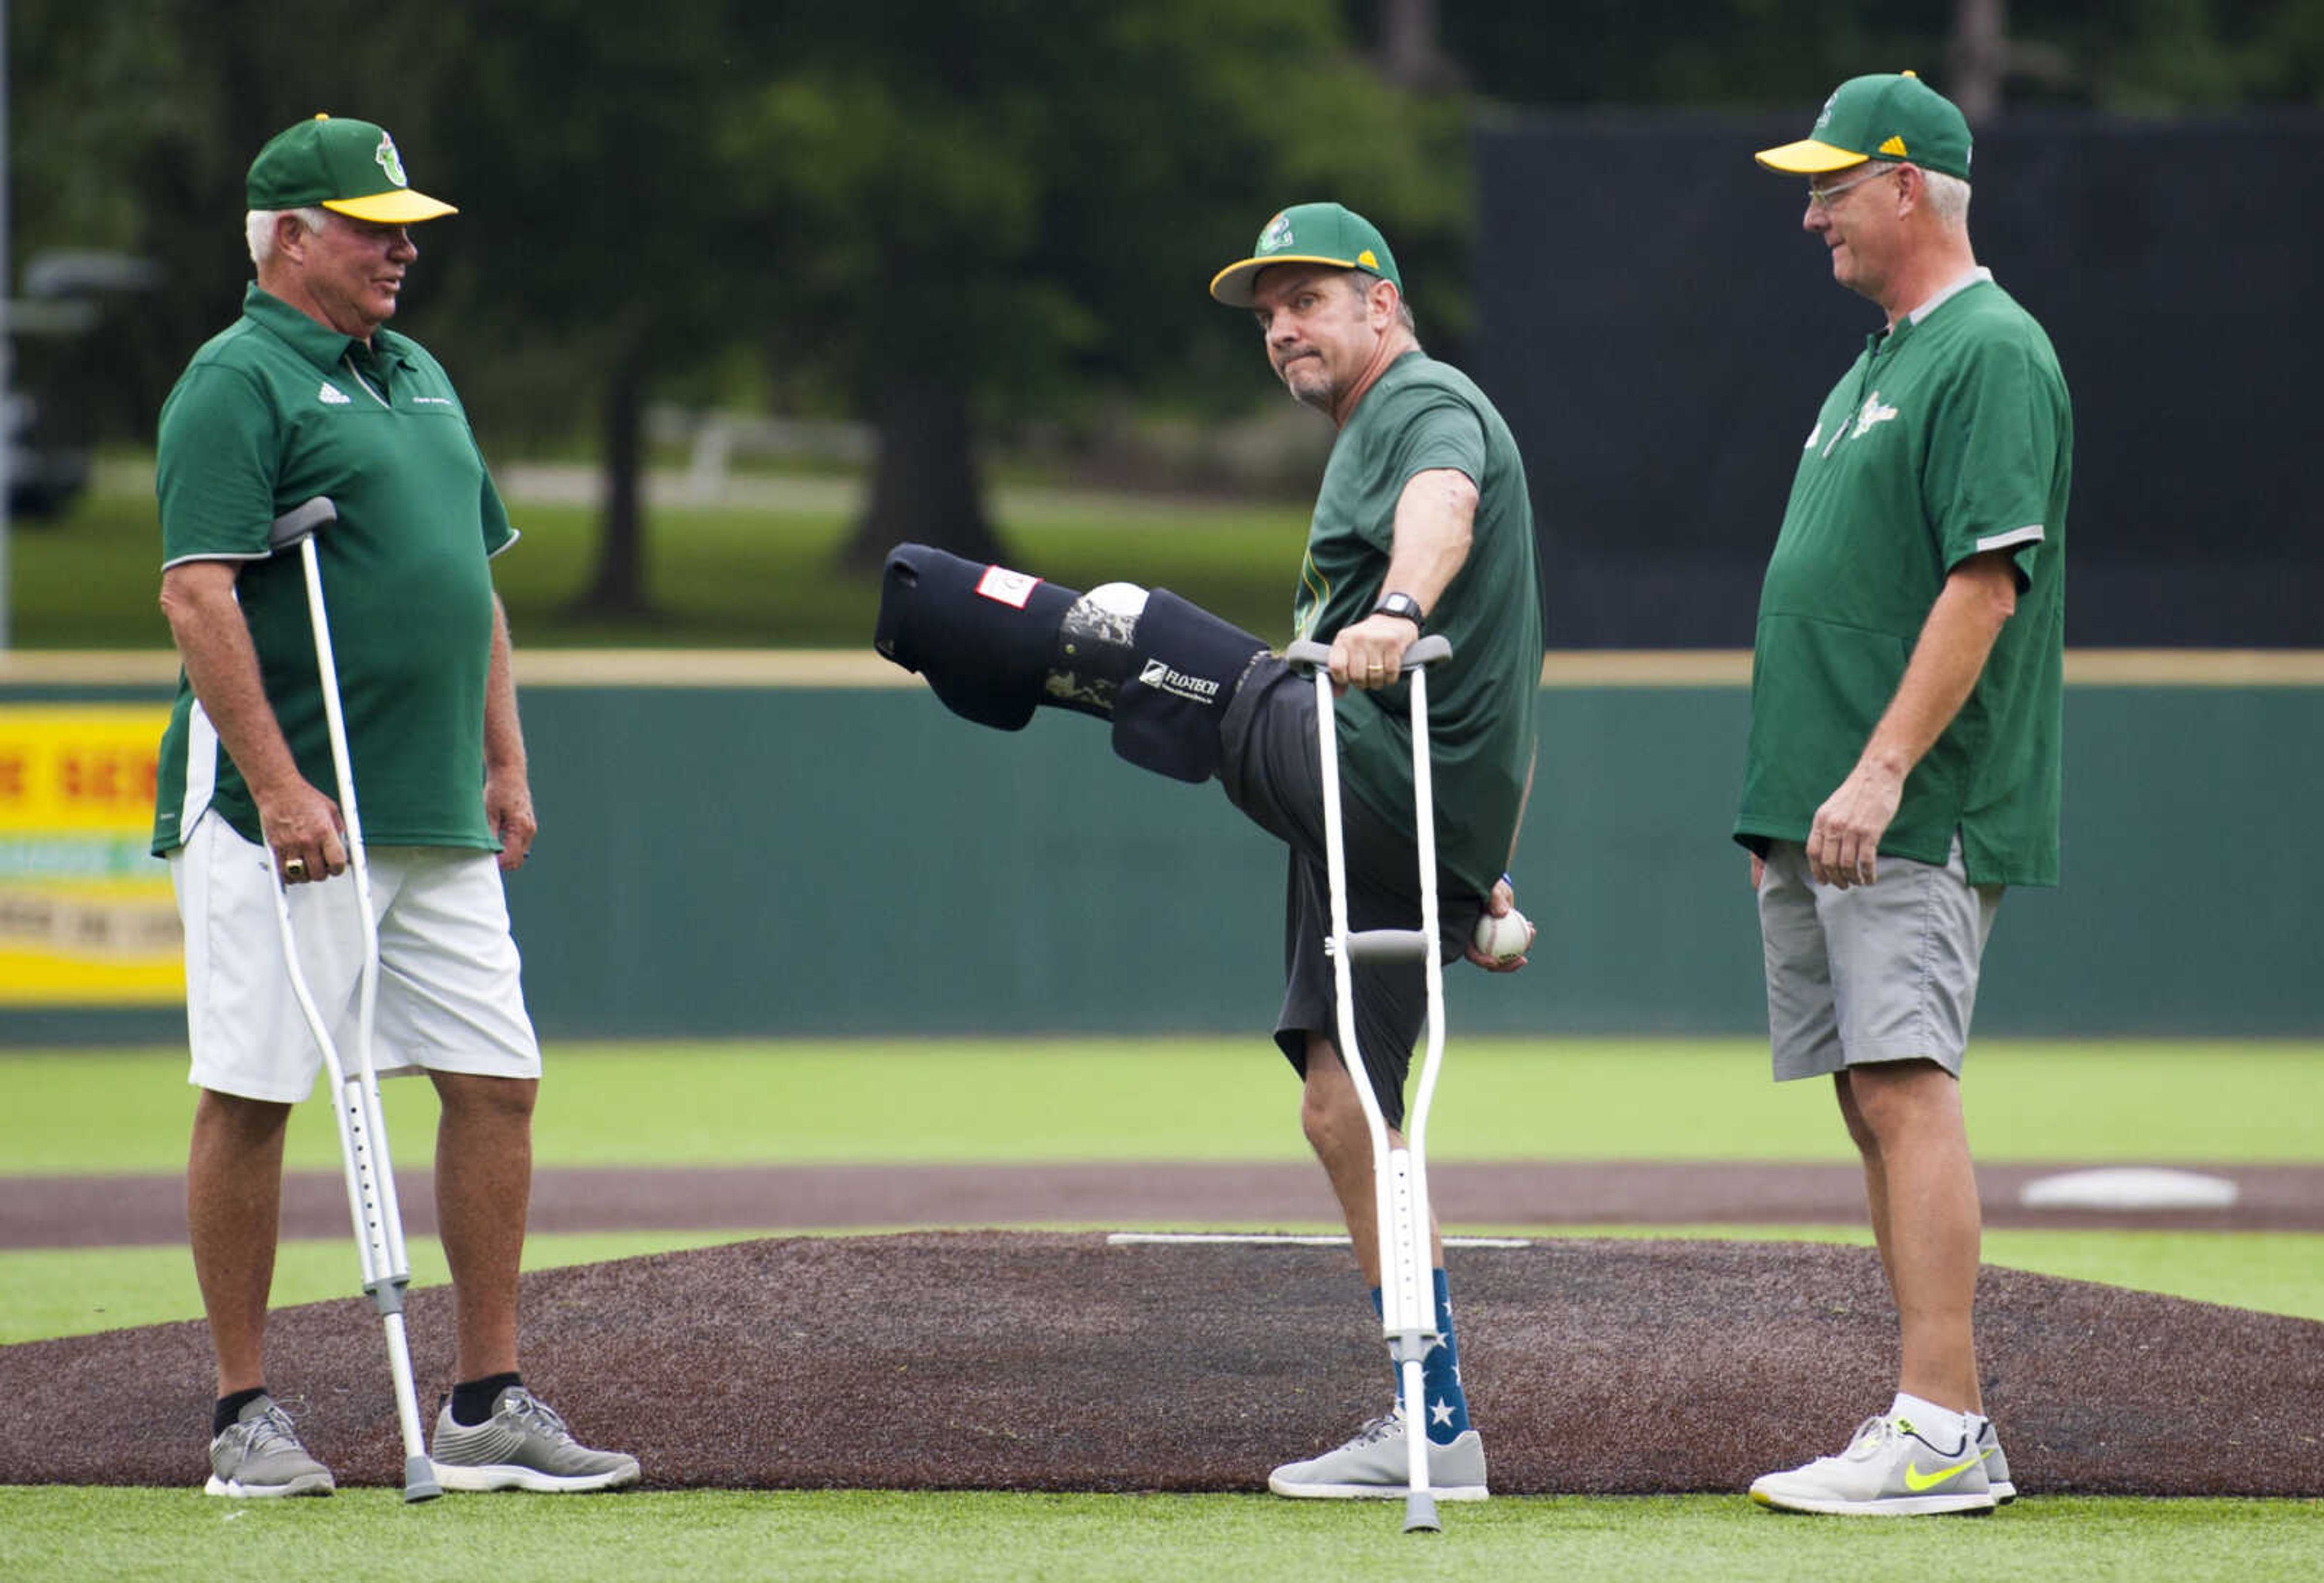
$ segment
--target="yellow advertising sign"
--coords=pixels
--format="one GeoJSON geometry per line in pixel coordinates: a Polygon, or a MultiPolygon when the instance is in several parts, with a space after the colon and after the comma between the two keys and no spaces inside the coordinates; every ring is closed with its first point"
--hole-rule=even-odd
{"type": "Polygon", "coordinates": [[[0,704],[0,1006],[29,1007],[167,1005],[183,999],[181,933],[166,865],[148,852],[160,741],[169,715],[167,706],[0,704]]]}

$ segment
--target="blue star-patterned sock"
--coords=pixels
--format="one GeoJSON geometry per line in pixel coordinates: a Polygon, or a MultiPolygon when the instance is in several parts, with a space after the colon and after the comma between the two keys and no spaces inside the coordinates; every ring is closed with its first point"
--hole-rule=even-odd
{"type": "MultiPolygon", "coordinates": [[[[1427,1434],[1432,1443],[1447,1444],[1471,1427],[1459,1371],[1458,1353],[1445,1271],[1439,1269],[1432,1271],[1440,1337],[1423,1358],[1423,1394],[1428,1407],[1427,1434]]],[[[1384,1311],[1380,1289],[1373,1287],[1369,1293],[1376,1314],[1384,1311]]]]}

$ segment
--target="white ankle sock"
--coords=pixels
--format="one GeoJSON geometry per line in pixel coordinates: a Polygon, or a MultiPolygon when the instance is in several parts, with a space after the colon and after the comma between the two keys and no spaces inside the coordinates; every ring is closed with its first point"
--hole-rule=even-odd
{"type": "Polygon", "coordinates": [[[1889,1417],[1905,1419],[1923,1439],[1940,1448],[1958,1445],[1966,1440],[1969,1432],[1968,1415],[1899,1391],[1892,1403],[1889,1417]]]}

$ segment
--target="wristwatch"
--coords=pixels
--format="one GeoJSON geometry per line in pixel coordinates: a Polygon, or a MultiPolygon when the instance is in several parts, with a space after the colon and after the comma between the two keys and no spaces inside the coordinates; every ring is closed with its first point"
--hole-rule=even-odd
{"type": "Polygon", "coordinates": [[[1425,616],[1421,604],[1412,596],[1400,591],[1384,594],[1373,608],[1373,613],[1385,613],[1410,621],[1418,630],[1425,628],[1425,616]]]}

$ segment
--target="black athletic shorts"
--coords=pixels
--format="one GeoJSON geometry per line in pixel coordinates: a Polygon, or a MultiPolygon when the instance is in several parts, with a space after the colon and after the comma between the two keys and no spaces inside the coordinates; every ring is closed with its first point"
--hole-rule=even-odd
{"type": "MultiPolygon", "coordinates": [[[[1323,1034],[1347,1061],[1338,1031],[1333,964],[1324,947],[1331,928],[1314,685],[1311,676],[1270,655],[1255,662],[1220,725],[1223,751],[1219,778],[1231,803],[1289,847],[1285,915],[1286,993],[1274,1037],[1291,1064],[1304,1075],[1308,1037],[1323,1034]]],[[[1418,928],[1421,918],[1417,854],[1408,813],[1393,822],[1351,792],[1343,797],[1343,832],[1349,878],[1349,928],[1418,928]]],[[[1360,962],[1351,968],[1357,1035],[1364,1066],[1388,1124],[1400,1127],[1404,1113],[1403,1088],[1414,1046],[1425,1027],[1426,1005],[1424,965],[1408,961],[1390,963],[1360,962]]],[[[1448,962],[1460,960],[1484,898],[1440,867],[1438,884],[1441,955],[1448,962]]],[[[1350,693],[1339,707],[1377,707],[1369,697],[1350,693]]]]}

